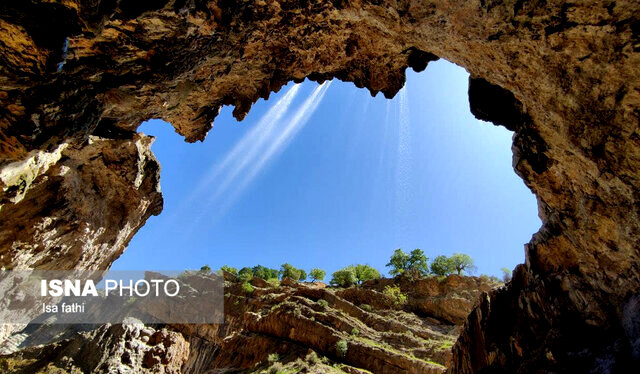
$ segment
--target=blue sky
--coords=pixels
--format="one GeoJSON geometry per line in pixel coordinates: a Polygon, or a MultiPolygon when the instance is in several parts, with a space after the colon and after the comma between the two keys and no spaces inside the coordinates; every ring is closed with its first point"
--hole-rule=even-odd
{"type": "Polygon", "coordinates": [[[231,117],[231,108],[225,106],[204,142],[188,144],[169,125],[156,119],[143,124],[140,131],[157,137],[152,149],[162,165],[161,185],[165,200],[163,214],[150,218],[132,241],[123,256],[114,263],[113,270],[169,270],[198,269],[205,263],[216,269],[225,263],[235,267],[262,265],[278,268],[284,261],[307,270],[318,266],[329,273],[352,263],[367,263],[386,273],[385,265],[394,249],[423,249],[429,258],[460,252],[472,255],[480,273],[499,275],[502,267],[512,268],[525,259],[523,246],[540,227],[535,198],[511,168],[511,131],[476,120],[468,110],[467,71],[443,60],[430,64],[424,73],[407,72],[407,86],[391,101],[380,94],[373,99],[366,90],[335,80],[320,86],[315,82],[290,83],[268,99],[257,102],[245,120],[239,123],[231,117]]]}

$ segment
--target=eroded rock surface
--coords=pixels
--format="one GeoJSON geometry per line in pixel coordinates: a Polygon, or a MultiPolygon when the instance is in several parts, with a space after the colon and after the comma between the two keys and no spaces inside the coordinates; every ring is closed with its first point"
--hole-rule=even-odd
{"type": "Polygon", "coordinates": [[[0,371],[8,373],[41,374],[48,373],[68,373],[72,374],[97,373],[105,374],[118,373],[124,374],[147,373],[180,374],[182,366],[189,354],[189,345],[180,333],[163,329],[155,329],[139,323],[130,323],[119,325],[105,325],[93,331],[76,334],[72,338],[48,345],[29,348],[7,357],[0,357],[0,371]]]}
{"type": "Polygon", "coordinates": [[[468,315],[478,294],[503,285],[478,278],[452,276],[445,280],[425,279],[410,282],[384,279],[377,283],[346,289],[321,288],[289,281],[276,286],[257,278],[251,280],[252,290],[238,281],[227,281],[225,289],[225,325],[176,325],[152,328],[135,325],[124,325],[121,329],[101,327],[97,331],[77,333],[78,329],[91,329],[91,326],[33,325],[13,336],[15,344],[1,346],[0,350],[14,353],[0,357],[0,369],[8,365],[59,368],[65,368],[62,362],[79,361],[76,365],[114,369],[124,373],[134,370],[169,372],[168,361],[174,365],[182,360],[181,372],[194,374],[229,372],[260,373],[287,372],[326,373],[444,373],[452,363],[452,346],[458,335],[463,319],[458,323],[448,322],[459,313],[468,315]],[[93,357],[86,363],[70,349],[59,350],[77,340],[109,350],[99,362],[109,357],[106,364],[96,365],[93,357]],[[436,299],[465,301],[458,309],[445,312],[439,309],[432,312],[415,307],[436,299]],[[408,290],[406,304],[398,305],[389,297],[378,291],[379,286],[397,284],[408,290]],[[337,350],[338,341],[344,341],[347,347],[345,353],[337,350]],[[149,365],[152,353],[163,366],[149,365]],[[167,329],[181,332],[184,340],[177,338],[167,329]],[[181,353],[188,341],[188,355],[181,353]],[[40,348],[26,348],[36,344],[46,344],[40,348]]]}
{"type": "Polygon", "coordinates": [[[163,209],[159,183],[159,165],[150,150],[152,138],[137,133],[132,139],[110,139],[91,136],[83,144],[63,143],[50,152],[34,151],[28,159],[7,164],[0,175],[0,184],[3,188],[0,198],[0,265],[5,269],[44,269],[48,270],[85,269],[93,270],[106,269],[125,249],[131,238],[152,214],[157,214],[163,209]]]}
{"type": "MultiPolygon", "coordinates": [[[[133,138],[140,121],[158,117],[170,122],[189,142],[203,139],[222,105],[235,105],[234,116],[242,118],[255,100],[277,90],[289,80],[338,78],[392,97],[403,85],[407,65],[419,71],[439,56],[465,67],[472,76],[469,89],[471,109],[478,117],[514,129],[514,169],[537,196],[543,226],[526,247],[526,263],[516,271],[508,290],[492,293],[472,315],[455,351],[454,372],[471,372],[606,371],[638,364],[638,291],[640,287],[640,53],[640,5],[635,1],[450,1],[444,0],[402,1],[201,1],[27,1],[4,2],[0,7],[0,167],[27,160],[36,153],[54,158],[65,143],[81,154],[90,135],[111,139],[114,145],[133,138]]],[[[43,247],[36,257],[28,251],[11,251],[13,229],[29,249],[41,241],[33,227],[52,217],[67,217],[68,205],[52,202],[51,193],[31,188],[18,204],[3,199],[3,253],[5,266],[108,266],[124,247],[114,246],[114,234],[88,241],[79,223],[60,230],[84,243],[70,261],[57,262],[55,248],[43,247]],[[40,215],[4,215],[29,201],[40,215]]],[[[112,208],[120,204],[107,185],[102,190],[80,178],[78,188],[116,199],[103,203],[112,208]]],[[[128,226],[130,210],[125,209],[112,215],[116,231],[128,226]]],[[[129,226],[132,234],[144,221],[144,213],[129,226]]],[[[125,174],[138,170],[132,160],[125,174]]],[[[81,159],[74,172],[92,160],[81,159]]],[[[5,195],[16,188],[5,185],[5,195]]]]}

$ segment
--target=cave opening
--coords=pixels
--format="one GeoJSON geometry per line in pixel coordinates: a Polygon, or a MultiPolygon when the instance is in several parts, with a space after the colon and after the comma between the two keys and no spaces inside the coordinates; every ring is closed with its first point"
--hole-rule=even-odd
{"type": "Polygon", "coordinates": [[[128,250],[113,265],[112,269],[197,269],[206,264],[215,269],[226,264],[239,268],[259,264],[276,268],[286,261],[306,270],[318,266],[330,273],[352,263],[367,263],[387,274],[386,264],[395,248],[424,250],[428,258],[465,252],[474,259],[478,274],[501,276],[501,268],[512,269],[523,260],[523,246],[540,227],[535,198],[511,168],[511,131],[478,120],[469,112],[467,71],[442,59],[420,74],[407,70],[407,84],[391,101],[379,94],[373,98],[365,91],[340,81],[290,83],[268,99],[258,101],[241,124],[231,117],[231,107],[223,107],[206,141],[188,145],[169,125],[158,120],[148,121],[138,130],[157,137],[152,149],[162,165],[161,185],[165,201],[163,214],[151,218],[130,243],[128,250]]]}

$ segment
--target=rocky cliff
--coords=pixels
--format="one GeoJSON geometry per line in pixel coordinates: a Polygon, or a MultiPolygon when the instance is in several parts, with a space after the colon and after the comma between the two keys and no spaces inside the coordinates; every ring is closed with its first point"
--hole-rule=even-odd
{"type": "Polygon", "coordinates": [[[3,373],[48,374],[120,373],[125,374],[144,373],[156,373],[177,374],[181,373],[181,367],[187,360],[189,353],[189,345],[181,334],[163,329],[155,329],[136,322],[116,325],[105,325],[93,331],[75,334],[70,338],[47,345],[24,349],[10,356],[0,357],[0,369],[3,373]]]}
{"type": "Polygon", "coordinates": [[[22,266],[52,268],[108,267],[149,214],[160,212],[156,164],[140,144],[136,129],[147,118],[163,118],[189,141],[203,140],[221,106],[233,104],[235,117],[242,118],[256,99],[267,96],[288,81],[340,79],[391,97],[403,86],[407,66],[422,71],[433,59],[446,58],[470,71],[469,95],[471,110],[477,117],[514,130],[513,167],[537,197],[543,226],[526,247],[526,262],[515,271],[508,289],[491,293],[472,314],[454,350],[454,372],[613,371],[636,363],[640,358],[640,294],[640,128],[640,5],[634,0],[601,1],[441,0],[396,1],[376,0],[255,1],[235,0],[84,1],[74,0],[47,1],[28,0],[0,3],[0,162],[2,186],[0,218],[0,257],[5,269],[22,266]],[[99,201],[100,214],[93,214],[83,206],[99,201]],[[126,149],[109,155],[108,149],[126,149]]]}
{"type": "Polygon", "coordinates": [[[225,288],[225,325],[193,325],[147,326],[133,323],[99,327],[96,331],[86,326],[43,325],[29,327],[12,337],[13,345],[3,345],[5,351],[21,349],[12,354],[0,357],[0,370],[23,373],[63,371],[67,372],[118,373],[152,372],[167,373],[210,373],[227,372],[264,373],[287,372],[328,373],[443,373],[452,363],[452,346],[458,335],[462,324],[480,295],[503,284],[478,278],[453,276],[441,280],[430,278],[411,281],[386,279],[347,289],[333,289],[284,281],[278,287],[256,277],[251,281],[252,287],[248,287],[228,273],[225,288]],[[407,296],[407,302],[400,304],[382,292],[385,286],[396,284],[407,296]],[[74,334],[73,328],[89,330],[74,334]],[[338,347],[341,341],[345,344],[343,351],[338,347]]]}

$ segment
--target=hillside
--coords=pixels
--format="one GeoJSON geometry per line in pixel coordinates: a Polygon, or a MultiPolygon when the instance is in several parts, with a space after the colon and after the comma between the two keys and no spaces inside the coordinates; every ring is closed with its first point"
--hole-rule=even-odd
{"type": "Polygon", "coordinates": [[[413,281],[397,279],[381,279],[345,289],[326,287],[323,283],[303,284],[285,280],[277,287],[259,278],[251,280],[252,291],[230,274],[225,274],[225,325],[195,325],[145,326],[141,324],[106,325],[90,331],[51,334],[52,327],[42,327],[30,331],[31,336],[57,336],[66,338],[47,345],[28,348],[0,358],[0,368],[3,372],[30,373],[68,372],[73,373],[135,373],[143,369],[158,373],[217,373],[232,372],[255,373],[443,373],[452,362],[451,348],[457,338],[461,324],[481,293],[502,285],[482,278],[451,275],[445,279],[426,278],[413,281]],[[407,297],[405,304],[398,304],[382,292],[387,285],[397,285],[407,297]]]}

